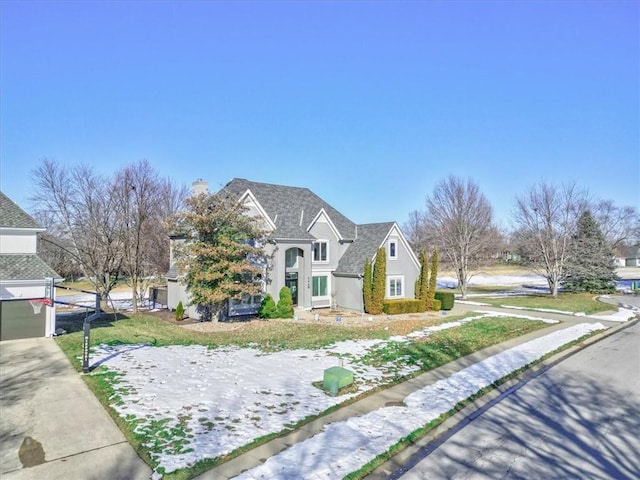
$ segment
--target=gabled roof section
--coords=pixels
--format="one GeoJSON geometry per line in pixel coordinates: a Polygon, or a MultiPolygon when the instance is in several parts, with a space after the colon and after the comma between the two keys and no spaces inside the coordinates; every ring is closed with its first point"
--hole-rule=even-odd
{"type": "Polygon", "coordinates": [[[324,218],[332,231],[336,236],[337,240],[342,240],[340,233],[334,224],[329,216],[325,212],[324,208],[322,208],[308,226],[306,230],[310,232],[314,225],[322,218],[324,218]]]}
{"type": "Polygon", "coordinates": [[[47,277],[51,277],[59,280],[61,276],[57,273],[35,254],[8,254],[6,255],[0,255],[0,281],[15,280],[38,280],[47,277]]]}
{"type": "Polygon", "coordinates": [[[323,209],[339,233],[340,238],[349,239],[355,238],[356,228],[354,223],[307,188],[295,187],[255,182],[237,178],[230,181],[226,186],[221,189],[221,193],[226,193],[240,200],[248,189],[275,225],[276,229],[273,235],[278,239],[313,240],[313,236],[306,230],[309,224],[319,213],[323,209]]]}
{"type": "Polygon", "coordinates": [[[0,192],[0,227],[11,228],[20,228],[44,230],[35,220],[16,204],[11,200],[4,193],[0,192]]]}
{"type": "Polygon", "coordinates": [[[357,226],[357,237],[341,258],[335,273],[346,275],[362,275],[364,272],[364,264],[367,258],[372,260],[377,250],[383,243],[396,223],[392,222],[382,223],[366,224],[357,226]]]}
{"type": "Polygon", "coordinates": [[[269,216],[260,203],[255,197],[251,191],[252,190],[248,190],[241,196],[240,201],[246,205],[248,203],[253,206],[269,228],[275,231],[276,226],[272,219],[269,216]]]}

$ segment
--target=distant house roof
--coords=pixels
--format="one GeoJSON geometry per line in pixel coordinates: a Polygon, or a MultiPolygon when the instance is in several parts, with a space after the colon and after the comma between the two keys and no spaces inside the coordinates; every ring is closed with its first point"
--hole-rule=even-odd
{"type": "Polygon", "coordinates": [[[276,229],[274,237],[280,239],[313,240],[314,238],[307,230],[311,222],[323,208],[343,239],[348,240],[354,239],[356,234],[356,224],[350,220],[307,188],[295,187],[255,182],[236,178],[231,181],[220,191],[239,198],[249,189],[275,225],[276,229]]]}
{"type": "Polygon", "coordinates": [[[388,234],[394,225],[394,222],[366,224],[357,226],[357,237],[341,258],[335,273],[339,275],[362,275],[364,272],[364,264],[367,259],[372,259],[388,234]]]}
{"type": "Polygon", "coordinates": [[[57,273],[35,254],[6,254],[0,256],[0,281],[17,280],[29,280],[42,279],[46,277],[50,277],[58,279],[62,277],[57,273]]]}
{"type": "Polygon", "coordinates": [[[0,227],[38,229],[42,229],[42,227],[29,215],[3,193],[0,191],[0,227]]]}

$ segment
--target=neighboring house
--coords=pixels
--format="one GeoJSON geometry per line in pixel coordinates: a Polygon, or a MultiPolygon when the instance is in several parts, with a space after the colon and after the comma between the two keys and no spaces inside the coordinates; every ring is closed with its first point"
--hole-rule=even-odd
{"type": "Polygon", "coordinates": [[[625,255],[625,266],[640,267],[640,245],[635,245],[626,249],[625,255]]]}
{"type": "Polygon", "coordinates": [[[37,256],[37,233],[46,231],[36,221],[0,191],[0,340],[9,340],[53,335],[55,328],[55,304],[46,305],[44,298],[53,299],[53,285],[56,280],[62,280],[56,272],[37,256]]]}
{"type": "MultiPolygon", "coordinates": [[[[290,288],[295,306],[306,309],[331,307],[359,311],[363,310],[362,276],[366,259],[374,260],[379,247],[385,247],[387,260],[386,298],[414,298],[414,286],[419,274],[419,262],[397,224],[393,222],[357,225],[307,188],[294,187],[254,182],[243,179],[233,179],[220,191],[243,203],[248,208],[248,214],[260,218],[273,243],[266,246],[271,260],[265,288],[277,301],[280,289],[285,286],[290,288]]],[[[173,258],[168,275],[168,307],[174,310],[179,300],[188,303],[184,286],[179,282],[179,274],[173,258]]],[[[245,298],[243,302],[230,302],[229,314],[256,313],[261,297],[245,298]]],[[[185,237],[174,237],[173,242],[185,241],[185,237]]],[[[189,315],[196,313],[191,308],[189,315]]],[[[199,189],[202,182],[196,182],[199,189]]]]}

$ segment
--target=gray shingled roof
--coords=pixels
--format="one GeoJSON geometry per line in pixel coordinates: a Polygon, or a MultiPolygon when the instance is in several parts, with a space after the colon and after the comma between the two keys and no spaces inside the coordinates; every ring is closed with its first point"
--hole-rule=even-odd
{"type": "Polygon", "coordinates": [[[337,268],[334,274],[353,275],[362,275],[364,272],[364,264],[367,258],[372,259],[375,254],[377,249],[381,246],[385,238],[394,225],[394,222],[379,223],[358,225],[357,230],[357,238],[349,247],[340,260],[337,268]]]}
{"type": "Polygon", "coordinates": [[[355,235],[355,224],[307,188],[261,183],[236,178],[230,181],[221,191],[238,198],[249,189],[277,227],[273,237],[280,239],[307,239],[312,240],[313,238],[306,230],[310,223],[323,208],[339,232],[343,239],[353,239],[355,235]]]}
{"type": "Polygon", "coordinates": [[[61,278],[57,273],[35,254],[7,254],[5,255],[0,255],[0,280],[31,280],[42,279],[46,277],[61,278]]]}
{"type": "Polygon", "coordinates": [[[4,193],[0,192],[0,227],[21,228],[42,228],[35,220],[16,204],[5,195],[4,193]]]}

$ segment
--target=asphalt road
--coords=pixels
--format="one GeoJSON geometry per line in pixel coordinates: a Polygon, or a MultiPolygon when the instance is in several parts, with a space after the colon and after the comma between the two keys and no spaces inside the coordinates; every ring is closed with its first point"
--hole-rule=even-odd
{"type": "Polygon", "coordinates": [[[592,345],[550,369],[485,411],[465,427],[452,433],[439,446],[423,449],[407,464],[404,472],[395,472],[391,477],[406,480],[445,479],[640,479],[640,323],[592,345]]]}

